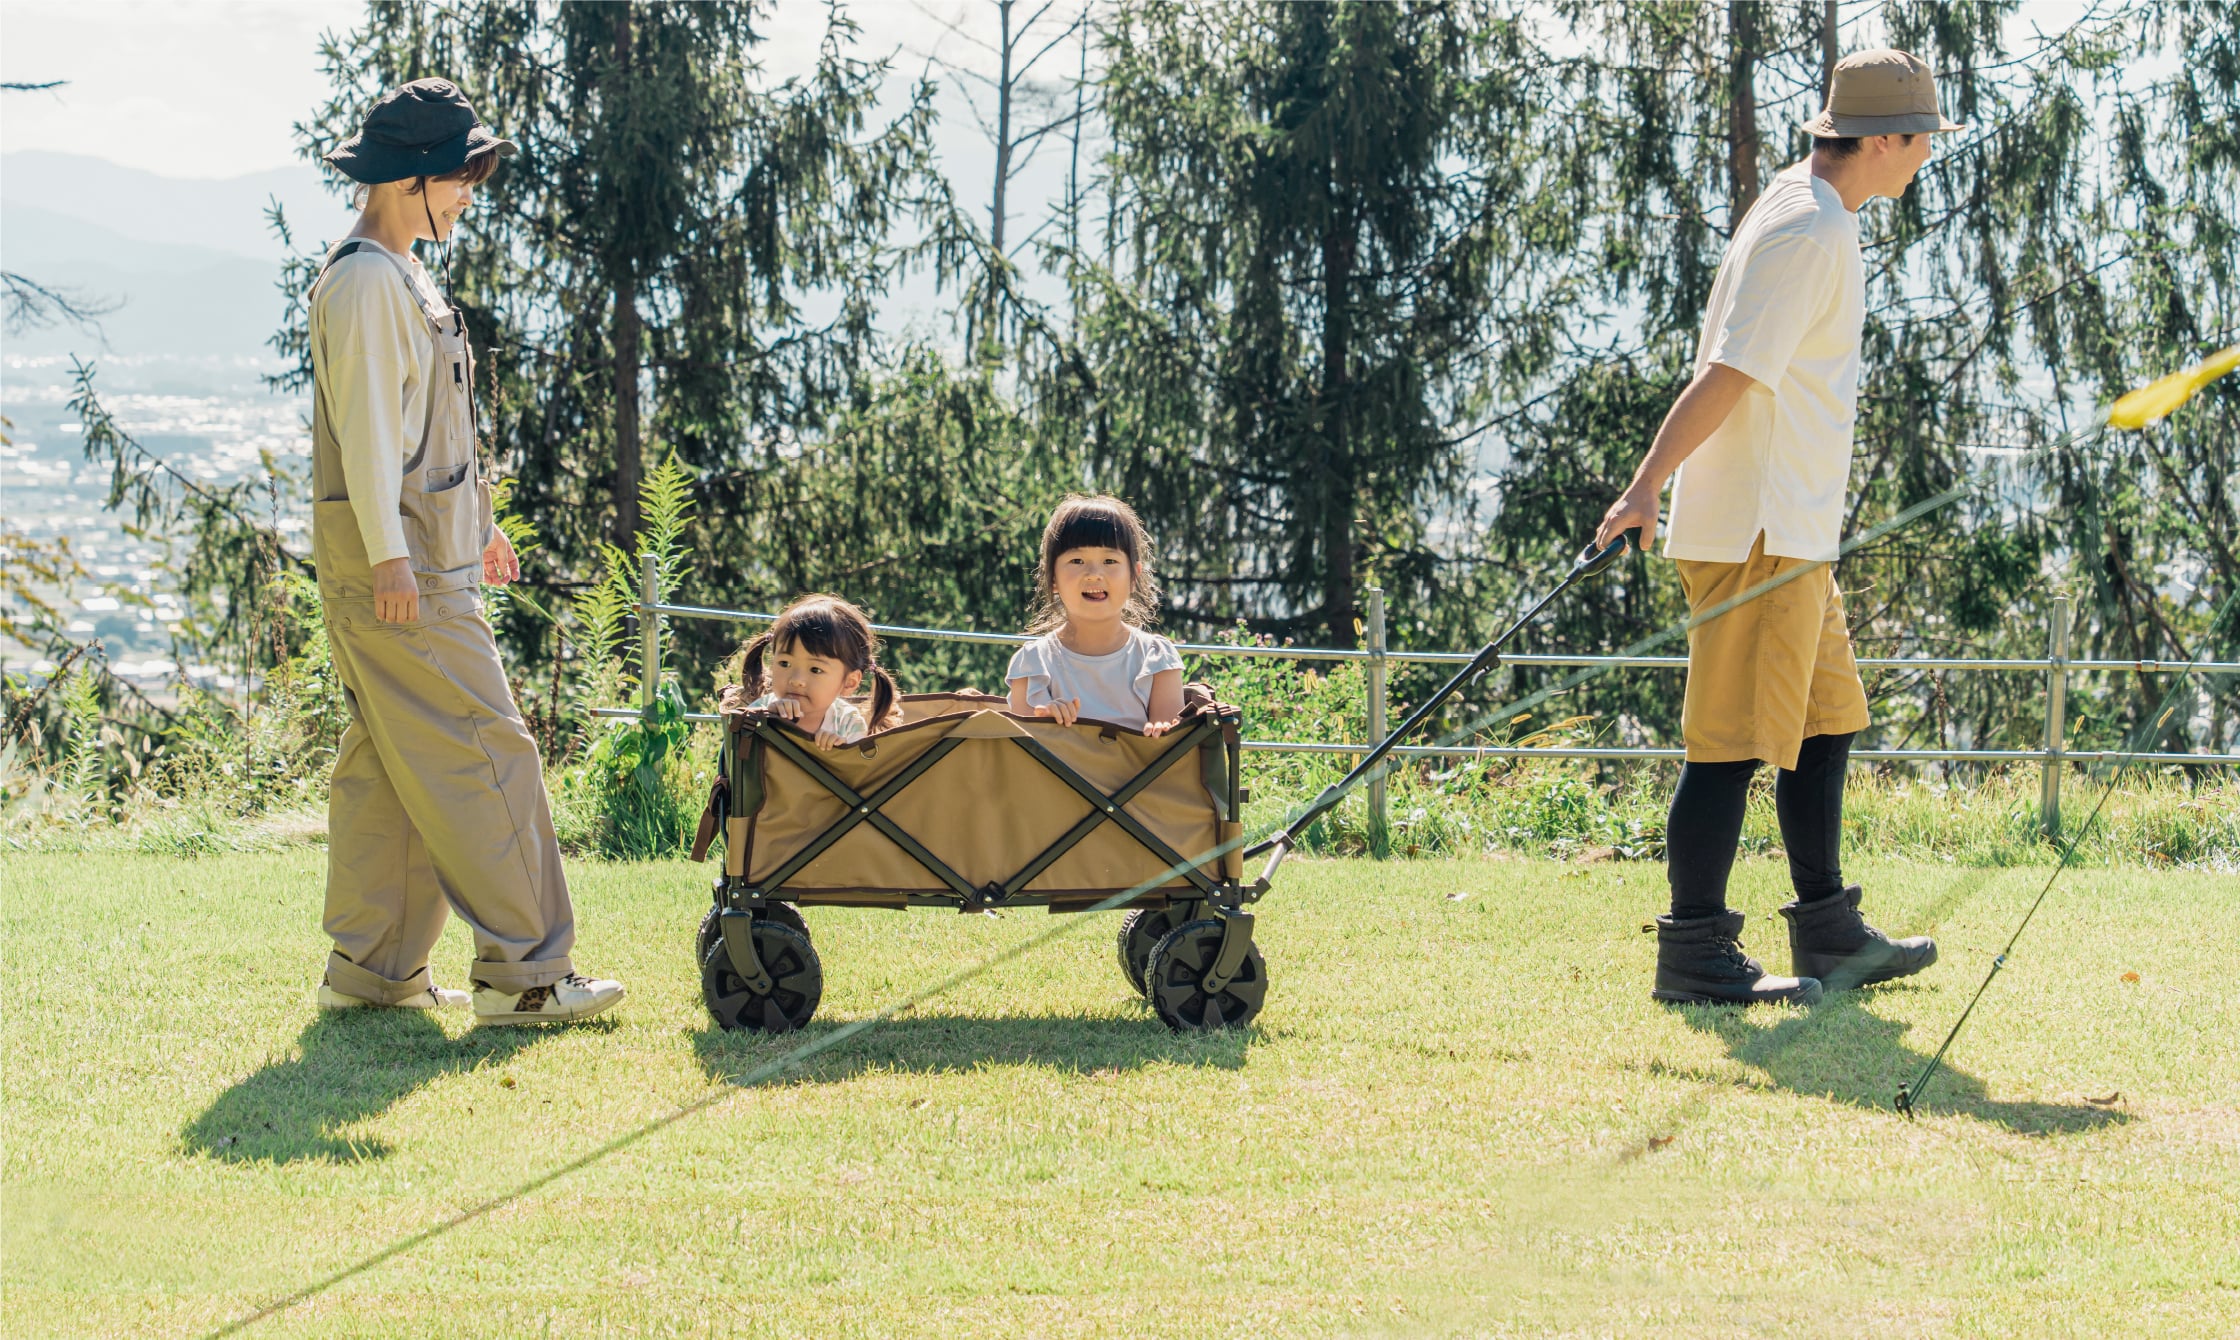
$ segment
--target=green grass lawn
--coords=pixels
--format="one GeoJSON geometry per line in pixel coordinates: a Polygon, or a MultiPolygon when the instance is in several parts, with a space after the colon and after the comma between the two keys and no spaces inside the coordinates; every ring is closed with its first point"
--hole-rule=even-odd
{"type": "MultiPolygon", "coordinates": [[[[575,867],[585,969],[625,978],[633,994],[610,1022],[551,1032],[472,1029],[465,1016],[316,1015],[322,849],[184,860],[92,854],[5,857],[5,1295],[0,1329],[13,1336],[200,1335],[711,1096],[718,1100],[257,1324],[251,1336],[1832,1335],[2229,1335],[2240,1329],[2240,1004],[2231,981],[2240,886],[2230,875],[2082,869],[2066,875],[1974,1019],[1918,1122],[1893,1115],[1888,1102],[1953,1020],[2045,872],[1857,862],[1884,925],[1939,935],[1944,959],[1918,982],[1834,997],[1810,1013],[1666,1010],[1647,999],[1661,868],[1533,862],[1293,862],[1261,911],[1274,988],[1254,1030],[1210,1039],[1170,1036],[1126,990],[1112,962],[1110,915],[755,1089],[732,1081],[796,1042],[712,1033],[687,956],[706,869],[681,864],[575,867]]],[[[820,910],[809,915],[827,970],[823,1030],[1052,926],[1050,919],[820,910]]],[[[1781,866],[1746,860],[1735,881],[1754,950],[1782,968],[1781,866]]],[[[437,954],[438,979],[462,986],[467,940],[455,925],[437,954]]]]}

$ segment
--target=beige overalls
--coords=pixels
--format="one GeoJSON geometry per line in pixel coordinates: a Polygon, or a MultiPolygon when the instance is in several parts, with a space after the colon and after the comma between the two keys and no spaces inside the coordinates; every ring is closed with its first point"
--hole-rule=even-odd
{"type": "Polygon", "coordinates": [[[313,427],[313,551],[334,663],[351,713],[332,773],[329,812],[329,871],[323,928],[336,944],[327,966],[329,984],[346,994],[390,1004],[430,988],[428,960],[451,907],[471,926],[477,950],[471,982],[513,993],[552,983],[569,974],[574,922],[537,749],[513,702],[490,626],[481,614],[482,555],[492,531],[489,490],[476,467],[469,353],[460,316],[430,304],[397,258],[384,251],[426,318],[435,348],[427,415],[417,448],[405,462],[400,512],[421,607],[414,623],[382,623],[374,617],[372,570],[347,490],[338,441],[321,392],[315,389],[313,427]]]}

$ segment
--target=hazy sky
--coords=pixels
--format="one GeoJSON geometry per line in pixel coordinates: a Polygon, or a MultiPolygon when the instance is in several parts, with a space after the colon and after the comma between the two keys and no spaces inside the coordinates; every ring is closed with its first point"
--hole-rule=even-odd
{"type": "MultiPolygon", "coordinates": [[[[11,81],[69,80],[69,86],[46,94],[10,93],[0,118],[0,150],[41,149],[90,155],[174,177],[229,177],[294,163],[292,124],[316,106],[325,93],[316,51],[322,31],[349,27],[364,11],[354,0],[0,0],[0,75],[11,81]]],[[[985,36],[994,28],[990,0],[854,0],[846,8],[863,29],[863,55],[897,53],[896,74],[915,75],[929,52],[983,69],[990,64],[971,44],[943,26],[944,18],[985,36]]],[[[774,77],[809,68],[825,25],[825,0],[778,0],[760,55],[774,77]]],[[[976,136],[966,110],[952,94],[943,98],[942,147],[961,193],[971,200],[983,189],[967,151],[976,136]]],[[[2009,44],[2027,48],[2032,27],[2060,28],[2085,8],[2083,0],[2031,0],[2009,24],[2009,44]]],[[[1843,6],[1846,20],[1871,19],[1874,6],[1851,0],[1843,6]]],[[[1053,13],[1076,10],[1071,0],[1060,0],[1053,13]]]]}
{"type": "MultiPolygon", "coordinates": [[[[69,80],[68,86],[48,93],[9,93],[0,122],[0,151],[36,149],[89,155],[174,177],[230,177],[295,163],[292,124],[318,104],[326,93],[316,54],[321,31],[347,29],[364,11],[352,0],[0,0],[0,75],[9,81],[69,80]]],[[[971,58],[973,48],[945,32],[936,16],[977,18],[987,6],[962,0],[855,0],[848,11],[863,28],[866,56],[900,48],[897,73],[916,74],[930,49],[957,60],[971,58]]],[[[780,0],[759,55],[773,76],[809,67],[826,22],[823,0],[780,0]]]]}

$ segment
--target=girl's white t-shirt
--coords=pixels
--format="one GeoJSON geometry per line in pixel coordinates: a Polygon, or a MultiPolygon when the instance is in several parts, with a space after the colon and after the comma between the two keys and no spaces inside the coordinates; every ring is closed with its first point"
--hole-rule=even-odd
{"type": "Polygon", "coordinates": [[[1078,698],[1081,716],[1138,730],[1146,726],[1153,677],[1162,671],[1182,669],[1182,659],[1170,639],[1130,627],[1126,645],[1104,656],[1083,656],[1064,647],[1055,632],[1038,638],[1021,648],[1012,658],[1005,677],[1012,682],[1025,681],[1025,697],[1029,709],[1078,698]]]}

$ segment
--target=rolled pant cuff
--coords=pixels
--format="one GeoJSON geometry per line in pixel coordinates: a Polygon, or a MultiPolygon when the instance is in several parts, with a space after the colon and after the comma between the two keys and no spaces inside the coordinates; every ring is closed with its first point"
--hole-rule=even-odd
{"type": "Polygon", "coordinates": [[[510,993],[517,993],[541,986],[548,986],[573,973],[572,961],[568,956],[555,959],[513,962],[497,962],[478,960],[471,965],[470,976],[474,985],[510,993]]]}
{"type": "Polygon", "coordinates": [[[332,951],[326,965],[326,983],[339,993],[383,1005],[394,1005],[433,988],[432,977],[426,965],[402,980],[388,979],[355,963],[337,951],[332,951]]]}

